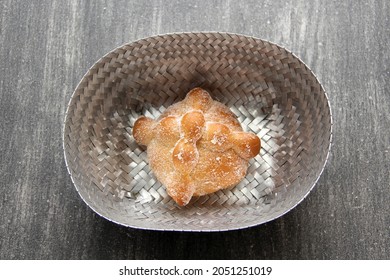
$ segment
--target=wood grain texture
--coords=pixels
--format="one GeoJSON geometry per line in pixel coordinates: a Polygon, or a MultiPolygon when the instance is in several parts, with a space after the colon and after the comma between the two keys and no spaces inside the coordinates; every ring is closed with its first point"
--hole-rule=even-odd
{"type": "Polygon", "coordinates": [[[0,212],[0,259],[265,259],[390,259],[390,49],[390,6],[388,1],[303,1],[140,1],[1,1],[0,6],[0,212]],[[146,231],[121,227],[99,217],[83,203],[73,186],[65,166],[62,149],[62,125],[67,104],[75,87],[89,67],[98,59],[113,48],[136,39],[157,34],[182,31],[226,31],[250,35],[275,42],[297,54],[315,73],[328,93],[334,120],[334,137],[330,160],[314,191],[296,208],[281,218],[263,225],[247,229],[217,233],[191,233],[146,231]]]}

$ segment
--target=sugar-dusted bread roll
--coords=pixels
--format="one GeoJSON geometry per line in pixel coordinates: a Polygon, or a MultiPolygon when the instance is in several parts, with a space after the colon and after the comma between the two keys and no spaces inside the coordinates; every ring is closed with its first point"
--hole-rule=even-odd
{"type": "Polygon", "coordinates": [[[204,195],[235,186],[245,177],[248,166],[248,161],[259,153],[260,147],[260,140],[255,134],[244,132],[236,117],[226,106],[212,99],[208,92],[200,88],[195,88],[188,93],[185,99],[168,107],[162,115],[156,120],[142,116],[136,120],[133,129],[133,136],[137,143],[147,146],[147,152],[150,166],[158,180],[166,187],[169,195],[181,206],[188,204],[192,197],[204,195]]]}

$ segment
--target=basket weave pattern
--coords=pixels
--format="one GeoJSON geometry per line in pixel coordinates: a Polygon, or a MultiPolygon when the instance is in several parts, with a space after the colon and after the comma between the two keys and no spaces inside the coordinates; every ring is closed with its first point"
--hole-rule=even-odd
{"type": "Polygon", "coordinates": [[[67,166],[77,190],[85,202],[98,213],[108,219],[127,226],[152,229],[173,230],[211,231],[248,227],[271,220],[290,210],[304,198],[320,176],[328,155],[331,136],[331,118],[329,104],[323,89],[311,71],[291,53],[276,45],[259,39],[227,33],[180,33],[147,38],[119,47],[102,58],[89,70],[75,90],[67,111],[64,130],[64,147],[67,166]],[[247,175],[236,187],[193,199],[186,207],[178,207],[154,176],[149,167],[145,149],[136,144],[132,136],[132,127],[136,119],[141,115],[157,118],[168,106],[183,99],[188,91],[195,87],[203,87],[217,100],[228,106],[237,116],[245,131],[250,131],[261,137],[262,145],[261,154],[251,160],[247,175]]]}

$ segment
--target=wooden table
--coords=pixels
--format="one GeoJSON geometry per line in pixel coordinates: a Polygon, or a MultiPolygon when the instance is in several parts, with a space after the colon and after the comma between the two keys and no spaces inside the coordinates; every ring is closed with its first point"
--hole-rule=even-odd
{"type": "Polygon", "coordinates": [[[388,0],[368,1],[186,1],[17,1],[0,0],[0,7],[0,234],[0,259],[270,259],[390,259],[390,4],[388,0]],[[182,31],[225,31],[249,35],[269,40],[287,48],[299,56],[316,74],[329,95],[334,121],[334,139],[330,159],[314,191],[296,208],[284,216],[266,224],[247,229],[216,233],[161,232],[131,229],[116,225],[100,217],[87,207],[77,193],[66,170],[62,148],[62,125],[67,104],[76,85],[90,66],[108,51],[127,42],[151,35],[182,31]]]}

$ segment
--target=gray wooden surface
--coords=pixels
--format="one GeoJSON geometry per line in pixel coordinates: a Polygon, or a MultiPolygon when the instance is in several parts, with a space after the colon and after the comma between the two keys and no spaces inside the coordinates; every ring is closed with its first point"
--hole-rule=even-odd
{"type": "Polygon", "coordinates": [[[0,259],[232,259],[390,259],[390,12],[390,2],[386,0],[370,1],[273,1],[178,1],[10,1],[0,0],[0,259]],[[76,85],[88,68],[103,55],[117,46],[150,35],[182,31],[226,31],[255,36],[275,42],[294,52],[314,71],[328,93],[334,116],[334,141],[329,162],[314,191],[296,208],[281,218],[263,225],[247,229],[220,233],[192,233],[147,231],[130,229],[116,225],[99,217],[83,203],[73,186],[64,163],[61,134],[66,106],[76,85]]]}

